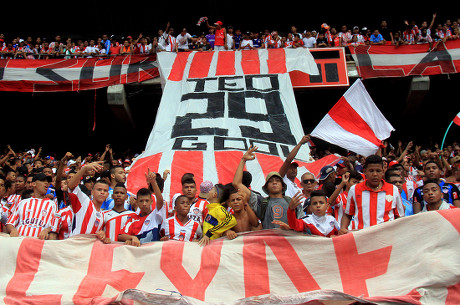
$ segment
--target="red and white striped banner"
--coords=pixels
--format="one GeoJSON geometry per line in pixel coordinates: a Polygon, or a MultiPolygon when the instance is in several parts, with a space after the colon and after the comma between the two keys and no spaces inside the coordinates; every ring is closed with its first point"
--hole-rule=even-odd
{"type": "Polygon", "coordinates": [[[422,44],[395,46],[383,45],[366,45],[350,47],[350,51],[356,64],[358,72],[361,78],[365,79],[369,78],[388,77],[425,76],[441,74],[451,74],[460,72],[460,39],[455,40],[449,40],[445,43],[440,43],[435,51],[428,52],[429,44],[422,44]]]}
{"type": "Polygon", "coordinates": [[[103,244],[92,236],[76,236],[66,240],[48,241],[22,237],[12,238],[0,233],[0,267],[0,300],[5,304],[184,304],[357,304],[460,304],[460,208],[440,211],[432,211],[402,218],[338,237],[328,238],[277,229],[252,232],[240,235],[232,241],[221,237],[203,248],[194,242],[169,241],[148,243],[138,248],[119,243],[103,244]]]}
{"type": "Polygon", "coordinates": [[[107,59],[91,58],[59,59],[42,59],[38,60],[28,59],[6,59],[0,60],[0,91],[36,92],[78,91],[83,90],[96,89],[114,85],[140,82],[154,78],[159,75],[155,56],[125,55],[111,57],[107,59]]]}
{"type": "MultiPolygon", "coordinates": [[[[181,178],[184,173],[194,173],[198,187],[202,180],[225,183],[230,183],[242,155],[251,145],[258,146],[257,161],[248,163],[248,170],[253,176],[252,187],[260,191],[267,173],[279,169],[288,153],[300,140],[304,134],[288,72],[295,69],[311,74],[318,74],[318,70],[313,58],[307,49],[299,50],[274,49],[270,50],[158,53],[160,73],[164,87],[162,99],[159,106],[154,126],[144,151],[133,164],[127,179],[128,190],[134,193],[141,187],[145,187],[145,173],[149,169],[160,173],[169,168],[171,175],[165,182],[165,198],[170,198],[176,193],[181,192],[181,178]]],[[[308,170],[311,161],[308,146],[304,145],[298,153],[299,176],[308,170]]],[[[338,161],[338,156],[331,156],[320,163],[332,163],[338,161]]]]}

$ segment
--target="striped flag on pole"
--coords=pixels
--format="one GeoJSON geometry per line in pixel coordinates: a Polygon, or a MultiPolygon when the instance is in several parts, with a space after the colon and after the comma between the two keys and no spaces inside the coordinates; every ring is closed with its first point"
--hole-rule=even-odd
{"type": "Polygon", "coordinates": [[[460,111],[453,120],[453,121],[456,125],[460,126],[460,111]]]}
{"type": "Polygon", "coordinates": [[[311,135],[324,140],[330,143],[365,156],[375,154],[381,145],[383,140],[388,138],[394,129],[375,105],[360,79],[358,79],[345,93],[314,129],[311,135]]]}

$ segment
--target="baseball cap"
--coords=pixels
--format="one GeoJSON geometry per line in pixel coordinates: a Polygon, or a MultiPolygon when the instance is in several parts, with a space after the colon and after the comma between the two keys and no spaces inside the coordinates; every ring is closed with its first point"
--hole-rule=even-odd
{"type": "Polygon", "coordinates": [[[268,194],[267,186],[268,182],[271,178],[275,176],[280,178],[283,186],[283,193],[286,190],[287,186],[283,180],[283,178],[279,173],[279,172],[274,171],[269,173],[268,173],[266,177],[265,183],[262,188],[264,192],[268,194]]]}
{"type": "Polygon", "coordinates": [[[345,168],[346,166],[344,160],[339,160],[337,164],[338,167],[345,168]]]}
{"type": "Polygon", "coordinates": [[[395,165],[399,164],[399,162],[395,160],[391,161],[390,161],[388,165],[390,167],[394,166],[395,165]]]}
{"type": "Polygon", "coordinates": [[[224,24],[220,21],[218,21],[214,24],[216,25],[220,25],[221,26],[224,24]]]}
{"type": "Polygon", "coordinates": [[[204,180],[200,185],[200,192],[199,197],[205,197],[207,196],[209,192],[212,188],[214,186],[212,182],[208,180],[204,180]]]}
{"type": "Polygon", "coordinates": [[[52,177],[47,175],[43,173],[39,173],[35,175],[34,175],[32,179],[32,182],[38,181],[42,181],[47,180],[48,182],[52,182],[52,177]]]}
{"type": "Polygon", "coordinates": [[[323,180],[327,178],[331,173],[335,172],[335,169],[331,166],[327,165],[329,166],[323,166],[325,167],[321,168],[320,173],[319,180],[323,180]]]}

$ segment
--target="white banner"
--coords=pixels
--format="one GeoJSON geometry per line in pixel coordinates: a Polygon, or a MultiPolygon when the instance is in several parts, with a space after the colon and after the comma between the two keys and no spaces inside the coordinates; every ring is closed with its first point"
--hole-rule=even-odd
{"type": "MultiPolygon", "coordinates": [[[[232,181],[235,170],[243,153],[252,145],[258,146],[257,162],[248,163],[248,170],[253,176],[252,187],[260,191],[267,173],[279,169],[286,156],[304,135],[288,72],[297,69],[306,73],[317,74],[318,70],[312,56],[307,49],[298,50],[276,49],[267,50],[202,52],[182,52],[176,53],[162,52],[158,54],[160,74],[164,82],[163,96],[158,110],[154,126],[144,151],[133,164],[128,177],[127,185],[129,190],[134,193],[141,187],[145,186],[145,172],[149,170],[162,173],[166,169],[170,170],[171,176],[166,180],[164,194],[166,199],[181,191],[180,179],[184,173],[194,173],[197,186],[204,180],[209,180],[215,183],[228,183],[232,181]]],[[[299,176],[306,172],[310,159],[308,146],[303,145],[296,158],[299,163],[299,176]]]]}
{"type": "Polygon", "coordinates": [[[321,301],[325,304],[351,304],[356,301],[365,302],[411,304],[460,304],[460,209],[433,211],[402,218],[338,237],[328,238],[277,229],[251,232],[230,240],[221,237],[203,248],[195,242],[168,241],[148,243],[138,248],[117,243],[103,244],[93,236],[76,236],[66,240],[48,241],[22,237],[12,238],[0,233],[0,299],[6,304],[106,304],[118,300],[131,304],[170,304],[179,300],[186,304],[253,304],[257,299],[263,303],[301,304],[311,300],[321,301]]]}

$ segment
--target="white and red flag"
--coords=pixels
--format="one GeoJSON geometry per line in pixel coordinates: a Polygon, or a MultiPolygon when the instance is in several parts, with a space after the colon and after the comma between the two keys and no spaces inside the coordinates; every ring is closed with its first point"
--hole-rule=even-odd
{"type": "Polygon", "coordinates": [[[460,111],[453,120],[453,121],[456,125],[460,126],[460,111]]]}
{"type": "Polygon", "coordinates": [[[330,143],[365,156],[375,154],[382,145],[382,141],[388,138],[394,129],[377,107],[368,93],[360,79],[357,79],[354,83],[345,93],[314,129],[310,135],[324,140],[330,143]]]}

